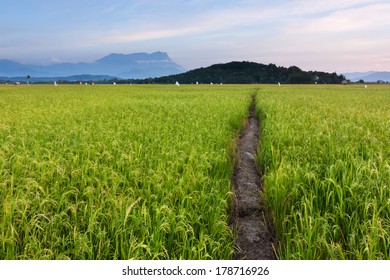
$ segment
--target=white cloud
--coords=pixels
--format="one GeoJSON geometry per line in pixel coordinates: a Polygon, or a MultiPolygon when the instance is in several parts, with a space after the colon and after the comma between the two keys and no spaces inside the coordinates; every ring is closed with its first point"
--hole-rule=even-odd
{"type": "Polygon", "coordinates": [[[183,16],[165,17],[149,22],[150,18],[143,19],[133,18],[126,23],[119,23],[107,36],[106,41],[121,43],[174,37],[231,30],[234,36],[234,29],[238,27],[242,30],[255,28],[278,29],[283,22],[288,30],[290,26],[298,28],[299,33],[311,35],[320,32],[340,32],[359,31],[363,28],[367,30],[379,26],[388,26],[387,16],[390,11],[390,4],[382,2],[375,5],[376,1],[360,0],[362,1],[334,0],[319,2],[298,0],[296,1],[285,1],[283,5],[265,6],[257,1],[247,1],[248,6],[240,7],[240,6],[216,9],[195,14],[190,14],[183,12],[183,16]],[[299,26],[302,22],[306,26],[299,26]]]}
{"type": "Polygon", "coordinates": [[[389,30],[390,24],[388,17],[390,13],[390,3],[381,3],[381,4],[366,6],[355,8],[339,10],[334,12],[328,16],[319,19],[312,22],[307,27],[302,30],[305,32],[318,32],[325,33],[334,32],[338,33],[353,32],[367,32],[365,31],[375,32],[381,30],[385,31],[389,30]]]}
{"type": "MultiPolygon", "coordinates": [[[[88,1],[84,3],[81,10],[74,10],[74,14],[58,13],[58,23],[20,31],[26,24],[18,25],[18,20],[3,26],[12,28],[3,32],[1,52],[13,55],[18,52],[25,56],[28,51],[32,58],[34,53],[41,55],[45,53],[55,57],[60,57],[67,61],[69,57],[91,57],[93,53],[98,56],[117,51],[129,52],[157,50],[168,51],[172,57],[178,57],[189,68],[202,60],[203,66],[213,62],[245,59],[279,63],[286,66],[293,64],[304,67],[326,65],[333,69],[344,63],[355,63],[357,57],[365,60],[364,65],[388,65],[388,48],[390,44],[390,22],[388,18],[390,11],[390,2],[382,0],[336,0],[318,1],[296,0],[269,0],[213,1],[200,0],[182,1],[177,0],[154,2],[139,0],[118,0],[111,3],[100,1],[94,8],[86,9],[88,1]]],[[[73,11],[68,2],[62,2],[64,7],[73,11]]]]}
{"type": "Polygon", "coordinates": [[[314,17],[307,4],[301,7],[302,16],[290,20],[283,25],[278,36],[268,39],[269,47],[265,52],[276,61],[284,61],[288,64],[294,64],[307,69],[322,69],[328,71],[341,71],[357,69],[359,64],[361,70],[374,69],[389,70],[389,66],[384,63],[382,58],[390,45],[390,23],[387,18],[390,13],[390,4],[382,1],[340,1],[341,9],[337,9],[336,1],[328,1],[314,12],[314,17]]]}

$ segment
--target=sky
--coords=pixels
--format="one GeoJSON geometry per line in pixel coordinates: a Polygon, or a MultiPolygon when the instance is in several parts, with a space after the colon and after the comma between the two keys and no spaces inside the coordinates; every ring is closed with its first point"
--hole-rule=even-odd
{"type": "Polygon", "coordinates": [[[188,70],[233,61],[250,61],[288,67],[294,65],[304,70],[315,70],[339,73],[365,71],[390,71],[390,0],[230,0],[190,0],[186,1],[172,0],[157,1],[137,0],[0,0],[0,59],[9,59],[24,63],[44,65],[63,62],[91,62],[111,53],[129,53],[162,51],[167,53],[174,61],[188,70]]]}

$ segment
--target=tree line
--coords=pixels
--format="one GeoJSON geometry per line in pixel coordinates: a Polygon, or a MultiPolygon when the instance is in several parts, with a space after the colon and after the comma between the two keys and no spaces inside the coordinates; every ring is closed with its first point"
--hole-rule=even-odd
{"type": "MultiPolygon", "coordinates": [[[[276,83],[297,84],[308,84],[312,83],[331,84],[338,84],[345,80],[345,77],[336,73],[331,73],[316,71],[304,71],[295,66],[287,67],[281,67],[274,64],[268,64],[268,65],[245,61],[243,62],[232,62],[224,64],[216,64],[209,67],[192,70],[185,73],[167,76],[156,78],[152,78],[140,80],[131,80],[132,83],[154,83],[169,84],[177,82],[187,84],[192,84],[196,83],[203,84],[217,83],[236,84],[268,84],[276,83]]],[[[129,79],[122,82],[129,82],[129,79]]]]}

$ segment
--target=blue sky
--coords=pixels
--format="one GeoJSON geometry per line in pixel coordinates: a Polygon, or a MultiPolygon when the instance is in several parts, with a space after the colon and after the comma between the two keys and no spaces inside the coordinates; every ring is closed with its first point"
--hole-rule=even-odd
{"type": "Polygon", "coordinates": [[[305,70],[317,70],[337,72],[378,70],[390,71],[390,0],[256,0],[244,0],[240,1],[222,0],[207,1],[203,0],[180,1],[176,0],[155,1],[139,0],[0,0],[0,59],[10,59],[25,63],[48,64],[62,62],[90,62],[110,53],[124,53],[166,51],[174,61],[188,69],[208,66],[212,64],[243,60],[264,63],[274,63],[280,66],[287,66],[295,65],[305,70]]]}

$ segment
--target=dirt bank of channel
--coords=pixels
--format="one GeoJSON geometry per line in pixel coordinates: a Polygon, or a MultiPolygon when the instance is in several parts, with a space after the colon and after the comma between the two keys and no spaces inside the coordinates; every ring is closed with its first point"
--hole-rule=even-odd
{"type": "Polygon", "coordinates": [[[256,117],[256,105],[255,94],[252,98],[252,103],[250,108],[247,122],[244,130],[240,136],[237,145],[237,161],[232,178],[234,189],[233,210],[231,224],[234,231],[237,235],[236,245],[237,249],[233,259],[259,260],[257,259],[270,260],[276,258],[273,245],[275,241],[275,235],[270,222],[266,217],[268,216],[265,207],[264,202],[261,197],[262,187],[261,177],[258,170],[256,162],[256,153],[259,141],[259,122],[256,117]]]}

